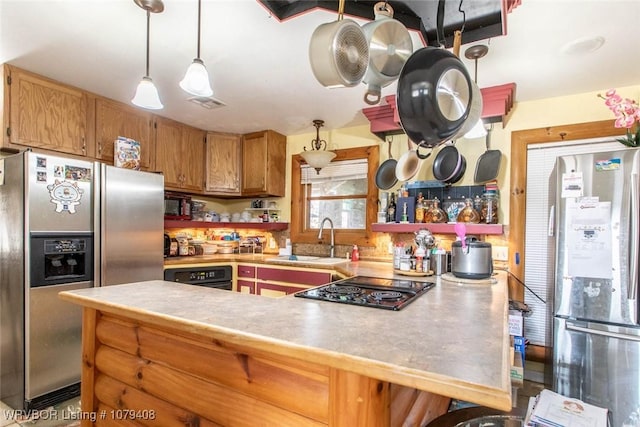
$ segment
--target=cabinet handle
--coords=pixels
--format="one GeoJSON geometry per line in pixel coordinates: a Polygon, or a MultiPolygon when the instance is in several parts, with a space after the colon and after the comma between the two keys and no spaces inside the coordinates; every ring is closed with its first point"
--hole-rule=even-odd
{"type": "Polygon", "coordinates": [[[82,151],[83,155],[86,154],[86,146],[84,137],[82,137],[82,151]]]}
{"type": "Polygon", "coordinates": [[[102,153],[102,145],[101,140],[98,144],[98,154],[101,155],[102,153]]]}

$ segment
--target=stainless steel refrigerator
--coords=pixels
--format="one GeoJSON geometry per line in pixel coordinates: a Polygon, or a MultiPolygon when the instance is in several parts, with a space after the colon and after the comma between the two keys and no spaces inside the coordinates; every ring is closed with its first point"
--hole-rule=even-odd
{"type": "Polygon", "coordinates": [[[78,395],[81,365],[81,311],[79,307],[59,299],[57,295],[60,291],[163,278],[163,175],[123,169],[92,162],[26,151],[0,160],[0,400],[14,408],[35,409],[45,407],[78,395]]]}
{"type": "Polygon", "coordinates": [[[618,427],[633,417],[634,412],[640,410],[640,334],[638,292],[640,230],[640,150],[622,149],[618,151],[557,157],[553,187],[555,197],[555,236],[556,240],[554,310],[553,387],[558,393],[609,409],[611,425],[618,427]]]}

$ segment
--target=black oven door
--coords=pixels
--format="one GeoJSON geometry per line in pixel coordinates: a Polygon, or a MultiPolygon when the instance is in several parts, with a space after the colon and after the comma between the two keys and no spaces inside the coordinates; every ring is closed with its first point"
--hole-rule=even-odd
{"type": "Polygon", "coordinates": [[[30,240],[30,254],[29,258],[30,268],[30,287],[37,287],[68,283],[93,281],[93,233],[67,233],[63,234],[45,233],[32,233],[30,240]]]}

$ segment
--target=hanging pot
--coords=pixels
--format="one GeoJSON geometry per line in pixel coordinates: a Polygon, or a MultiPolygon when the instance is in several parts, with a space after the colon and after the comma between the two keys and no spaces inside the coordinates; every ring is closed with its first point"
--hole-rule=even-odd
{"type": "Polygon", "coordinates": [[[413,51],[413,46],[411,36],[404,25],[393,18],[393,8],[386,2],[377,2],[374,7],[375,20],[366,24],[362,27],[368,43],[369,55],[369,64],[363,82],[367,84],[367,90],[363,100],[370,105],[375,105],[379,103],[381,98],[381,88],[387,86],[397,79],[404,64],[413,51]]]}
{"type": "Polygon", "coordinates": [[[314,76],[324,87],[353,87],[361,82],[366,72],[369,60],[369,49],[367,40],[362,29],[355,21],[348,19],[343,19],[344,0],[340,0],[337,21],[320,25],[312,34],[309,49],[309,59],[314,76]]]}
{"type": "Polygon", "coordinates": [[[491,128],[487,133],[485,141],[486,143],[486,150],[480,157],[477,162],[474,178],[475,183],[484,183],[496,179],[499,171],[502,155],[501,150],[490,150],[490,140],[491,128]]]}
{"type": "Polygon", "coordinates": [[[388,149],[388,159],[383,162],[379,167],[376,173],[376,185],[379,189],[383,190],[387,190],[393,187],[398,181],[396,177],[396,169],[397,161],[393,159],[391,149],[392,143],[392,139],[390,139],[388,149]]]}
{"type": "Polygon", "coordinates": [[[440,181],[446,184],[452,184],[460,180],[466,170],[466,159],[459,152],[455,146],[452,144],[443,147],[438,153],[433,163],[433,167],[432,171],[435,178],[440,181]]]}
{"type": "Polygon", "coordinates": [[[413,142],[429,147],[433,147],[455,136],[468,118],[472,101],[472,81],[464,64],[452,53],[446,50],[429,46],[418,50],[407,60],[399,76],[396,100],[399,117],[404,131],[413,142]]]}

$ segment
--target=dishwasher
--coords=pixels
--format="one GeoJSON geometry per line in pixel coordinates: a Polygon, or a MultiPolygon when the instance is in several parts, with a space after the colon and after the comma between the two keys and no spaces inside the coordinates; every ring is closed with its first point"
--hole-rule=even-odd
{"type": "Polygon", "coordinates": [[[166,269],[164,272],[164,279],[168,281],[177,282],[187,284],[227,290],[232,290],[232,266],[212,266],[210,267],[191,267],[166,269]]]}

